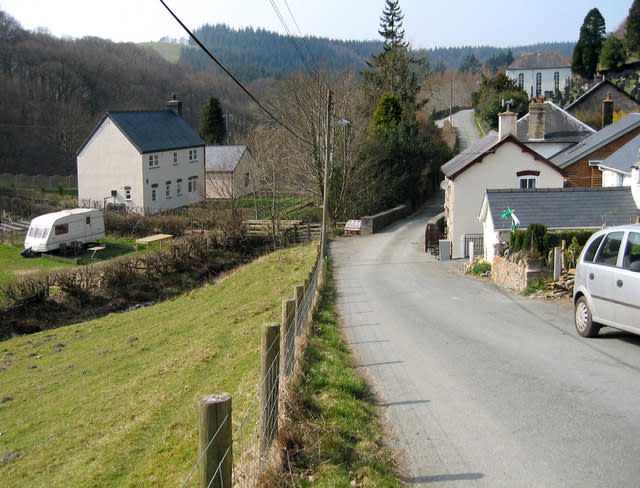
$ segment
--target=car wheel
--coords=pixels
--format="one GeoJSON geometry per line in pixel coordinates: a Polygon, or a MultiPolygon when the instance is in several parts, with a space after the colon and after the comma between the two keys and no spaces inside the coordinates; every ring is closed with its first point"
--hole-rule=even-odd
{"type": "Polygon", "coordinates": [[[600,328],[600,326],[593,323],[591,310],[585,297],[581,295],[576,302],[575,307],[574,321],[575,327],[579,335],[583,337],[593,337],[597,336],[600,328]]]}

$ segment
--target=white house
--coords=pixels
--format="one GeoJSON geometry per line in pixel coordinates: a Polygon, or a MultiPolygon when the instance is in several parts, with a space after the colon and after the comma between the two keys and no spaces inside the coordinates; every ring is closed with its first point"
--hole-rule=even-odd
{"type": "Polygon", "coordinates": [[[547,92],[554,92],[565,89],[569,84],[572,76],[571,69],[571,63],[565,58],[556,52],[534,52],[532,53],[523,53],[508,66],[506,70],[506,75],[515,81],[517,85],[524,89],[531,98],[543,96],[547,92]]]}
{"type": "Polygon", "coordinates": [[[598,163],[598,167],[602,172],[602,186],[608,187],[613,186],[632,186],[632,175],[633,169],[640,159],[640,135],[635,137],[612,154],[598,163]]]}
{"type": "Polygon", "coordinates": [[[149,214],[184,206],[204,200],[204,168],[205,144],[180,116],[180,107],[178,102],[178,110],[108,112],[77,153],[78,197],[80,205],[101,208],[112,205],[124,207],[132,213],[149,214]]]}
{"type": "Polygon", "coordinates": [[[251,177],[254,163],[250,150],[244,145],[233,145],[231,146],[207,146],[205,154],[206,184],[206,197],[216,199],[227,199],[240,198],[254,192],[251,177]]]}
{"type": "Polygon", "coordinates": [[[493,188],[529,189],[540,188],[562,188],[564,183],[564,173],[548,160],[522,143],[515,137],[516,129],[516,114],[511,112],[500,114],[499,133],[491,132],[441,167],[446,179],[442,184],[445,189],[445,216],[447,227],[447,239],[452,242],[452,257],[458,258],[467,256],[467,242],[471,239],[482,236],[483,228],[478,216],[486,190],[493,188]]]}

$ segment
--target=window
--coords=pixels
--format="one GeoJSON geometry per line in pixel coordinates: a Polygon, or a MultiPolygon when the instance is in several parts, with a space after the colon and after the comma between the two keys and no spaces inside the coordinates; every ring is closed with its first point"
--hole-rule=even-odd
{"type": "Polygon", "coordinates": [[[524,86],[524,74],[522,73],[521,72],[518,76],[518,86],[521,88],[525,87],[524,86]]]}
{"type": "Polygon", "coordinates": [[[188,178],[188,187],[187,189],[189,193],[196,192],[197,190],[197,183],[198,177],[196,176],[192,176],[188,178]]]}
{"type": "Polygon", "coordinates": [[[171,194],[171,181],[166,181],[165,188],[165,197],[168,199],[170,199],[172,195],[171,194]]]}
{"type": "Polygon", "coordinates": [[[537,74],[536,72],[536,97],[540,97],[542,94],[542,74],[538,72],[537,74]]]}
{"type": "Polygon", "coordinates": [[[587,262],[593,262],[593,260],[600,244],[602,241],[604,236],[600,236],[600,237],[594,240],[584,254],[584,261],[587,262]]]}
{"type": "Polygon", "coordinates": [[[148,158],[148,164],[149,168],[155,168],[159,167],[159,162],[158,155],[149,155],[148,158]]]}
{"type": "Polygon", "coordinates": [[[91,223],[91,217],[89,216],[87,216],[85,220],[86,225],[90,225],[91,223]]]}
{"type": "Polygon", "coordinates": [[[179,196],[183,195],[182,194],[182,179],[178,179],[176,182],[176,194],[179,196]]]}
{"type": "Polygon", "coordinates": [[[190,162],[194,162],[198,160],[198,153],[197,149],[191,149],[193,150],[189,150],[189,160],[190,162]]]}
{"type": "Polygon", "coordinates": [[[624,232],[612,232],[607,235],[595,259],[594,263],[604,264],[616,266],[618,254],[624,232]]]}
{"type": "Polygon", "coordinates": [[[526,176],[528,177],[524,177],[520,178],[520,189],[535,189],[537,185],[537,177],[533,176],[526,176]]]}
{"type": "Polygon", "coordinates": [[[636,271],[640,271],[640,233],[630,232],[628,238],[624,253],[623,262],[623,267],[627,269],[631,269],[636,271]]]}
{"type": "Polygon", "coordinates": [[[61,225],[56,225],[54,229],[54,234],[57,235],[65,234],[69,232],[69,225],[67,224],[59,224],[61,225]]]}
{"type": "Polygon", "coordinates": [[[554,72],[554,91],[557,92],[559,91],[560,87],[560,83],[559,72],[554,72]]]}
{"type": "Polygon", "coordinates": [[[152,184],[151,196],[151,200],[155,202],[156,200],[157,202],[157,192],[158,184],[156,183],[154,184],[152,184]]]}
{"type": "Polygon", "coordinates": [[[176,165],[178,164],[178,154],[179,153],[175,152],[173,154],[173,164],[176,165]]]}
{"type": "Polygon", "coordinates": [[[250,176],[248,172],[244,174],[244,184],[245,188],[249,186],[250,178],[250,176]]]}
{"type": "Polygon", "coordinates": [[[132,198],[132,194],[131,187],[129,186],[125,186],[124,189],[125,196],[125,200],[130,201],[132,198]]]}

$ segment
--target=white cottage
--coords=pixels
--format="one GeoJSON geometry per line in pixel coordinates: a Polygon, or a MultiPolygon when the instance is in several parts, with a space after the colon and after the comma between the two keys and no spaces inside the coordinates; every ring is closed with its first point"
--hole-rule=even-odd
{"type": "Polygon", "coordinates": [[[564,173],[548,160],[522,143],[515,137],[516,129],[516,113],[507,112],[500,115],[499,133],[491,132],[441,167],[445,177],[442,186],[445,190],[445,216],[447,227],[447,239],[452,242],[452,258],[466,257],[468,250],[468,241],[483,236],[483,227],[478,217],[486,190],[494,188],[532,189],[539,188],[561,188],[564,184],[564,173]]]}
{"type": "Polygon", "coordinates": [[[177,105],[178,110],[108,112],[79,150],[77,157],[78,187],[78,200],[81,205],[100,208],[112,206],[123,207],[132,212],[142,214],[150,214],[181,207],[204,200],[204,168],[205,144],[180,116],[180,104],[174,100],[172,105],[177,105]]]}

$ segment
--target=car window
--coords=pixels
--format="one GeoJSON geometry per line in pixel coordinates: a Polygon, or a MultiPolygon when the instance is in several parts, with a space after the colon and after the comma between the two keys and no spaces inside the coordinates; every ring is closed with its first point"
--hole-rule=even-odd
{"type": "Polygon", "coordinates": [[[600,264],[612,265],[615,266],[617,261],[618,253],[619,252],[624,232],[612,232],[607,234],[602,245],[599,250],[594,262],[600,264]]]}
{"type": "Polygon", "coordinates": [[[640,233],[634,232],[630,232],[627,241],[625,248],[623,260],[623,267],[627,269],[632,269],[640,272],[640,233]]]}
{"type": "Polygon", "coordinates": [[[583,261],[588,262],[592,262],[598,249],[598,248],[604,237],[604,235],[601,235],[593,241],[585,251],[583,261]]]}

